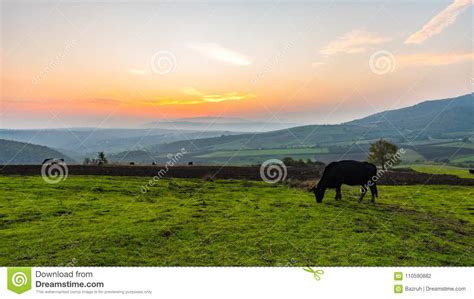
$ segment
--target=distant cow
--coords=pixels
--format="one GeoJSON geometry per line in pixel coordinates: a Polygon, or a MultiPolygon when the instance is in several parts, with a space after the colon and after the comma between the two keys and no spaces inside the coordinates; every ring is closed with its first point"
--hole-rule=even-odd
{"type": "Polygon", "coordinates": [[[372,196],[371,202],[375,203],[375,197],[378,197],[377,189],[375,180],[372,178],[376,177],[377,171],[376,166],[370,163],[350,160],[343,160],[345,161],[333,162],[327,165],[320,180],[317,185],[310,190],[315,193],[315,196],[318,203],[322,202],[326,189],[331,188],[336,188],[336,193],[335,200],[339,200],[342,198],[341,191],[341,184],[353,185],[361,185],[361,193],[358,201],[361,202],[369,186],[372,196]]]}
{"type": "Polygon", "coordinates": [[[472,174],[474,174],[474,169],[469,169],[469,173],[472,174]]]}
{"type": "Polygon", "coordinates": [[[130,162],[130,163],[128,164],[132,166],[136,164],[134,162],[130,162]]]}
{"type": "Polygon", "coordinates": [[[152,165],[157,165],[157,163],[156,162],[152,162],[152,165]]]}
{"type": "Polygon", "coordinates": [[[45,159],[42,163],[42,165],[47,164],[53,164],[64,163],[64,159],[61,158],[61,159],[52,158],[49,158],[45,159]]]}
{"type": "Polygon", "coordinates": [[[192,166],[193,164],[193,162],[191,160],[189,163],[188,161],[188,166],[192,166]]]}

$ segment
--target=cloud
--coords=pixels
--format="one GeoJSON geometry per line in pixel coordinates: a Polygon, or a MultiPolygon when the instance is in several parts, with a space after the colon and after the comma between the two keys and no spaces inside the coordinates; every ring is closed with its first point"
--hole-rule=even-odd
{"type": "Polygon", "coordinates": [[[416,32],[409,37],[404,43],[407,44],[419,44],[423,42],[427,39],[442,32],[446,28],[455,22],[458,16],[461,12],[472,4],[472,0],[454,0],[452,4],[451,4],[425,24],[422,29],[416,32]]]}
{"type": "Polygon", "coordinates": [[[214,43],[199,43],[195,44],[189,45],[189,47],[197,51],[205,56],[216,60],[225,62],[234,65],[243,66],[247,66],[251,64],[251,60],[244,55],[234,51],[226,48],[214,43]]]}
{"type": "Polygon", "coordinates": [[[152,103],[160,106],[167,105],[187,105],[209,103],[216,103],[228,101],[235,101],[249,99],[257,97],[252,93],[246,94],[236,92],[232,92],[220,94],[207,94],[200,91],[194,88],[187,88],[182,91],[184,95],[188,96],[188,98],[182,99],[168,99],[170,98],[156,100],[152,103]]]}
{"type": "Polygon", "coordinates": [[[474,53],[470,52],[465,52],[463,53],[420,53],[408,55],[401,55],[396,57],[397,63],[401,66],[434,66],[449,65],[463,62],[474,61],[474,53]]]}
{"type": "Polygon", "coordinates": [[[328,56],[340,53],[360,53],[365,52],[370,45],[375,45],[384,43],[390,40],[390,38],[380,36],[380,35],[363,30],[354,30],[345,34],[336,40],[331,42],[324,48],[319,52],[322,54],[328,56]]]}

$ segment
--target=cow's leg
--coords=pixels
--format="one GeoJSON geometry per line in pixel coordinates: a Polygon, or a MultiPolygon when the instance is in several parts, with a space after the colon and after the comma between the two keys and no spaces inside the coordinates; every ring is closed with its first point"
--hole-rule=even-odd
{"type": "Polygon", "coordinates": [[[358,203],[362,202],[363,198],[365,195],[367,191],[367,189],[363,186],[361,186],[360,191],[361,192],[360,195],[358,202],[360,202],[358,203]]]}
{"type": "Polygon", "coordinates": [[[336,192],[335,199],[336,201],[342,199],[341,188],[341,186],[340,185],[336,187],[336,192]]]}
{"type": "Polygon", "coordinates": [[[370,187],[372,197],[371,202],[374,203],[375,203],[375,197],[378,197],[378,194],[376,185],[375,183],[371,186],[370,187]]]}

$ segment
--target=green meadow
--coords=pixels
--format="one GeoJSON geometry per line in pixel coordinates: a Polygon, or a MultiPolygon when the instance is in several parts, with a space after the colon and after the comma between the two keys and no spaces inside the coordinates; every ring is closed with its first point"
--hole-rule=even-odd
{"type": "Polygon", "coordinates": [[[214,152],[207,154],[196,156],[198,158],[204,158],[227,157],[231,157],[235,156],[235,157],[258,156],[277,156],[298,155],[312,155],[318,153],[328,153],[328,148],[296,148],[294,149],[272,149],[252,150],[230,151],[222,151],[214,152]]]}
{"type": "Polygon", "coordinates": [[[461,178],[474,178],[474,175],[469,173],[469,169],[467,168],[458,167],[445,165],[440,165],[432,164],[434,165],[426,164],[414,164],[412,165],[408,164],[410,165],[405,165],[402,167],[408,167],[418,172],[433,174],[442,174],[453,175],[457,176],[461,178]]]}
{"type": "Polygon", "coordinates": [[[46,184],[41,177],[0,176],[0,266],[53,266],[64,265],[87,266],[304,266],[308,265],[341,266],[474,266],[474,191],[472,187],[438,185],[392,186],[379,186],[379,200],[373,205],[368,203],[369,195],[363,204],[357,204],[358,188],[344,187],[342,201],[334,202],[334,191],[328,191],[322,204],[316,204],[312,194],[283,184],[271,185],[263,182],[232,180],[207,181],[196,179],[162,179],[146,194],[141,193],[141,186],[147,183],[148,178],[83,176],[71,176],[59,184],[46,184]]]}

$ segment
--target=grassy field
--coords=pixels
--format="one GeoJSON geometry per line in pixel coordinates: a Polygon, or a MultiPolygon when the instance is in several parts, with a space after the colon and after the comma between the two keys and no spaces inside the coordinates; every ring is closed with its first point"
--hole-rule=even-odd
{"type": "Polygon", "coordinates": [[[438,145],[435,146],[453,147],[458,148],[462,147],[463,148],[467,148],[474,149],[474,143],[469,143],[457,141],[458,142],[445,143],[438,145]]]}
{"type": "Polygon", "coordinates": [[[258,156],[282,156],[295,155],[308,154],[313,155],[317,153],[328,153],[328,148],[295,148],[293,149],[272,149],[252,150],[230,151],[219,151],[207,154],[201,155],[195,157],[202,158],[229,157],[235,156],[235,157],[258,156]]]}
{"type": "Polygon", "coordinates": [[[461,156],[455,157],[452,159],[450,159],[450,162],[457,163],[462,163],[466,165],[474,165],[474,155],[468,155],[466,156],[461,156]]]}
{"type": "Polygon", "coordinates": [[[465,168],[451,166],[445,165],[431,165],[417,164],[409,165],[411,164],[407,165],[403,165],[403,167],[409,167],[416,171],[425,173],[434,174],[445,174],[454,175],[463,178],[474,178],[474,175],[473,175],[469,173],[469,169],[465,168]]]}
{"type": "Polygon", "coordinates": [[[405,152],[402,157],[402,162],[405,163],[412,163],[425,160],[424,157],[417,152],[411,149],[406,149],[405,152]]]}
{"type": "Polygon", "coordinates": [[[149,178],[73,176],[56,185],[47,184],[39,177],[0,177],[0,266],[53,266],[57,265],[94,266],[277,266],[293,265],[356,266],[438,266],[445,265],[474,266],[474,189],[469,187],[449,186],[379,186],[379,202],[374,205],[356,202],[357,188],[344,188],[342,202],[333,201],[334,192],[328,192],[322,204],[316,204],[312,194],[283,185],[270,185],[263,182],[243,181],[205,181],[194,179],[163,179],[146,194],[141,193],[141,187],[149,178]]]}

